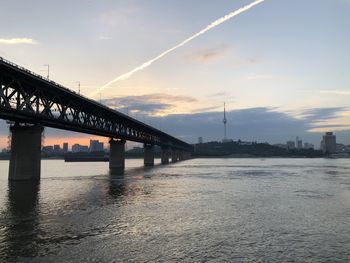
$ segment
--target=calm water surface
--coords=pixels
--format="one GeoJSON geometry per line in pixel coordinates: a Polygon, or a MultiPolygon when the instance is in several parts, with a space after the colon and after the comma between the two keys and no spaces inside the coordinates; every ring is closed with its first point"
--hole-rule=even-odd
{"type": "Polygon", "coordinates": [[[142,165],[142,160],[127,160],[128,168],[124,176],[109,175],[107,163],[65,163],[59,160],[42,161],[42,178],[40,184],[24,183],[7,183],[8,161],[0,161],[0,261],[69,262],[250,262],[350,262],[350,159],[196,159],[149,169],[137,168],[142,165]]]}

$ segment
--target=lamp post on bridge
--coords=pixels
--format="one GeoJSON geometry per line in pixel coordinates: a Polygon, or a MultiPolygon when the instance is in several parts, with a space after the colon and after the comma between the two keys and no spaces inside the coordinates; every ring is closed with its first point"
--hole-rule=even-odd
{"type": "Polygon", "coordinates": [[[50,65],[48,64],[44,64],[43,66],[47,67],[47,78],[49,81],[50,75],[50,65]]]}
{"type": "Polygon", "coordinates": [[[78,84],[78,93],[80,96],[80,91],[81,85],[80,81],[75,82],[78,84]]]}

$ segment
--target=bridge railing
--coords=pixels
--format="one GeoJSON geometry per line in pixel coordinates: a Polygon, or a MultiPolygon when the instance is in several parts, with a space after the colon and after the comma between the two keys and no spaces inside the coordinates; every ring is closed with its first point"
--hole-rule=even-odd
{"type": "Polygon", "coordinates": [[[65,90],[70,92],[75,93],[75,94],[85,98],[86,99],[91,100],[91,99],[81,94],[79,94],[73,90],[66,87],[62,85],[39,74],[21,66],[0,56],[0,61],[2,61],[18,69],[26,72],[39,78],[44,81],[48,82],[61,88],[65,90]]]}

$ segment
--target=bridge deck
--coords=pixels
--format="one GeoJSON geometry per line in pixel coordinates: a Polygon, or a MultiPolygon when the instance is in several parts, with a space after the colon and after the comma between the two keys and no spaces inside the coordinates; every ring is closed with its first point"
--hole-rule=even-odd
{"type": "Polygon", "coordinates": [[[170,135],[99,103],[45,78],[0,57],[0,118],[18,122],[35,124],[67,130],[120,139],[171,147],[186,150],[192,150],[190,145],[170,135]]]}

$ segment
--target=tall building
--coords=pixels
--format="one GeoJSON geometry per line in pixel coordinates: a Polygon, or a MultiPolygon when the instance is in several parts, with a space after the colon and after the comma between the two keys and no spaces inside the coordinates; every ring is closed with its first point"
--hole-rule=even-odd
{"type": "Polygon", "coordinates": [[[335,153],[336,151],[336,136],[332,133],[334,132],[326,132],[324,136],[323,134],[323,140],[321,142],[321,148],[323,152],[331,153],[335,153]]]}
{"type": "Polygon", "coordinates": [[[53,153],[54,148],[52,147],[54,146],[50,145],[48,146],[43,146],[42,151],[44,153],[50,154],[53,153]]]}
{"type": "Polygon", "coordinates": [[[99,142],[99,140],[90,140],[90,144],[89,151],[92,152],[102,152],[104,151],[104,147],[103,142],[99,142]]]}
{"type": "Polygon", "coordinates": [[[68,143],[66,142],[64,143],[63,144],[63,153],[67,153],[68,151],[68,143]]]}
{"type": "Polygon", "coordinates": [[[314,145],[310,143],[306,142],[304,144],[304,149],[314,149],[314,145]]]}
{"type": "Polygon", "coordinates": [[[293,141],[287,141],[287,149],[295,149],[295,142],[293,141]]]}
{"type": "Polygon", "coordinates": [[[73,153],[80,152],[80,145],[78,144],[73,144],[72,147],[72,151],[73,153]]]}
{"type": "Polygon", "coordinates": [[[203,142],[203,137],[198,137],[198,144],[202,144],[203,142]]]}
{"type": "Polygon", "coordinates": [[[89,147],[87,146],[82,145],[78,144],[74,144],[72,147],[72,151],[73,153],[82,152],[87,152],[89,151],[89,147]]]}
{"type": "Polygon", "coordinates": [[[298,149],[302,149],[303,147],[302,140],[299,140],[299,138],[297,135],[296,140],[296,148],[298,149]]]}
{"type": "Polygon", "coordinates": [[[60,145],[54,145],[53,148],[53,152],[56,154],[61,153],[61,150],[60,145]]]}

